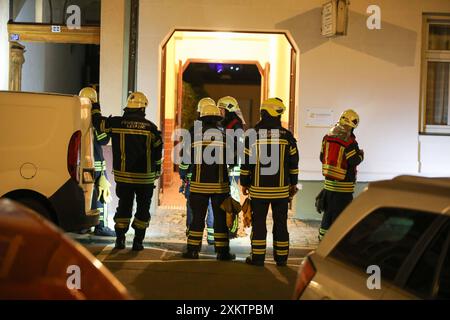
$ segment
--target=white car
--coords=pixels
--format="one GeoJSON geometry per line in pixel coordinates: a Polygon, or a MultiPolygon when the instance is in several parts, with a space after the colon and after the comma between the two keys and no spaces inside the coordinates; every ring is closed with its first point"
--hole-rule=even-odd
{"type": "Polygon", "coordinates": [[[91,107],[89,100],[74,96],[51,94],[16,92],[0,92],[0,197],[8,198],[24,204],[47,218],[66,231],[78,231],[98,224],[99,216],[98,210],[91,210],[93,185],[94,163],[92,146],[91,107]]]}
{"type": "Polygon", "coordinates": [[[347,207],[330,229],[316,251],[311,253],[304,261],[300,268],[294,298],[303,300],[340,299],[373,299],[377,300],[418,299],[450,299],[450,178],[425,178],[409,176],[402,176],[392,180],[370,183],[368,188],[347,207]]]}

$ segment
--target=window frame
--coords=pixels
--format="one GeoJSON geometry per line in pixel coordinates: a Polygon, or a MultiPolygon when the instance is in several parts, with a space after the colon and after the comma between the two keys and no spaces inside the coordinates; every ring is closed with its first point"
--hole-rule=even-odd
{"type": "MultiPolygon", "coordinates": [[[[421,66],[422,70],[421,83],[421,90],[420,107],[421,111],[420,124],[420,134],[439,134],[450,135],[450,105],[448,106],[447,115],[447,125],[427,125],[427,121],[426,117],[427,111],[427,91],[428,69],[428,62],[446,62],[450,64],[450,50],[429,50],[430,26],[433,25],[450,25],[450,15],[446,14],[423,14],[423,23],[422,46],[422,53],[421,66]]],[[[449,93],[450,91],[450,81],[449,83],[449,93]]]]}

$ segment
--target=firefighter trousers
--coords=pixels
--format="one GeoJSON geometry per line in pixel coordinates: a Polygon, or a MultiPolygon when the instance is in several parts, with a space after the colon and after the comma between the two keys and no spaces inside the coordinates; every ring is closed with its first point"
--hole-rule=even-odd
{"type": "Polygon", "coordinates": [[[352,202],[353,198],[353,193],[333,192],[335,191],[324,190],[325,193],[324,198],[324,206],[325,208],[319,232],[319,239],[322,240],[328,230],[344,209],[352,202]]]}
{"type": "Polygon", "coordinates": [[[187,243],[187,251],[200,251],[205,225],[205,218],[210,199],[214,216],[214,245],[217,253],[229,253],[229,239],[228,228],[226,222],[226,213],[220,207],[223,202],[229,195],[227,194],[208,194],[194,193],[190,192],[189,201],[192,210],[193,216],[189,231],[187,243]]]}
{"type": "Polygon", "coordinates": [[[264,261],[265,259],[267,242],[266,243],[267,233],[266,223],[269,206],[270,205],[272,209],[273,221],[273,244],[274,260],[277,262],[287,262],[289,251],[289,235],[287,225],[288,210],[289,200],[287,199],[251,199],[252,217],[252,232],[251,236],[252,252],[252,261],[264,261]]]}
{"type": "Polygon", "coordinates": [[[135,198],[136,198],[137,207],[132,226],[135,231],[136,237],[144,239],[146,229],[148,228],[151,216],[150,211],[151,200],[153,195],[154,186],[153,184],[143,185],[120,183],[116,183],[116,195],[120,198],[114,219],[115,223],[115,229],[118,236],[124,235],[128,231],[132,216],[133,206],[135,198]]]}

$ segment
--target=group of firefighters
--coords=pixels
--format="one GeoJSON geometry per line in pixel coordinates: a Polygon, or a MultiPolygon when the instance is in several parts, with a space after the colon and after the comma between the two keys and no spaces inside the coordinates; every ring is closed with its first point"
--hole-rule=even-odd
{"type": "MultiPolygon", "coordinates": [[[[198,133],[193,126],[189,133],[191,138],[183,150],[185,155],[179,169],[187,202],[187,248],[182,257],[189,259],[198,259],[202,243],[207,213],[207,239],[209,244],[214,245],[218,260],[233,260],[236,256],[230,252],[230,239],[237,234],[236,225],[227,225],[227,214],[223,205],[228,198],[240,201],[239,181],[244,196],[249,198],[252,230],[251,237],[251,253],[245,261],[249,265],[264,266],[267,243],[266,220],[270,205],[273,217],[273,256],[277,266],[286,266],[289,253],[289,236],[287,223],[289,202],[297,193],[299,153],[294,135],[282,126],[281,119],[287,108],[280,98],[268,99],[262,103],[260,120],[253,129],[256,136],[252,139],[244,132],[246,124],[236,98],[227,96],[216,102],[210,98],[201,99],[198,104],[198,119],[196,123],[202,129],[198,133]],[[267,173],[270,166],[263,158],[262,150],[269,147],[272,155],[277,155],[277,167],[273,172],[267,173]],[[235,146],[242,144],[244,152],[242,157],[237,157],[237,147],[229,148],[226,142],[229,135],[237,130],[242,130],[242,135],[231,135],[235,146]],[[222,161],[207,161],[203,156],[207,147],[214,147],[214,153],[222,161]]],[[[93,206],[101,211],[100,223],[95,230],[96,235],[116,236],[115,249],[124,249],[126,245],[125,236],[131,225],[135,232],[132,250],[137,251],[143,250],[143,241],[151,218],[150,206],[156,181],[162,173],[163,142],[161,134],[156,125],[145,118],[145,111],[149,101],[141,91],[129,95],[123,116],[103,117],[95,89],[88,87],[80,91],[80,96],[88,98],[92,101],[92,122],[94,127],[96,184],[93,206]],[[112,139],[113,171],[119,201],[114,218],[114,231],[106,227],[106,204],[110,198],[109,189],[110,185],[106,177],[106,167],[101,148],[112,139]],[[133,219],[133,206],[135,198],[137,205],[133,219]]],[[[316,200],[316,208],[324,213],[318,239],[323,238],[333,222],[352,200],[356,181],[356,168],[363,159],[364,153],[359,148],[353,131],[359,125],[359,118],[355,110],[344,111],[338,122],[323,139],[320,159],[326,184],[316,200]]]]}

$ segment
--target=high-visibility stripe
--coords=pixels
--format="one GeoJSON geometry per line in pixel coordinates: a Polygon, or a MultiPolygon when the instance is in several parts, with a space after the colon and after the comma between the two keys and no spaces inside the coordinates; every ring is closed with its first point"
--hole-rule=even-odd
{"type": "Polygon", "coordinates": [[[150,136],[147,136],[146,142],[147,146],[147,171],[151,171],[151,143],[152,141],[150,136]]]}
{"type": "Polygon", "coordinates": [[[201,240],[194,240],[190,239],[186,242],[191,245],[198,246],[201,244],[201,240]]]}
{"type": "Polygon", "coordinates": [[[162,144],[162,140],[160,139],[158,140],[154,143],[154,146],[155,148],[160,146],[162,144]]]}
{"type": "Polygon", "coordinates": [[[154,136],[150,131],[133,129],[117,128],[112,128],[112,133],[119,134],[130,134],[135,135],[154,136]]]}
{"type": "Polygon", "coordinates": [[[225,142],[219,141],[196,141],[191,144],[192,147],[197,147],[201,146],[201,147],[205,146],[209,146],[222,147],[226,145],[225,142]]]}
{"type": "Polygon", "coordinates": [[[344,154],[345,148],[341,146],[339,152],[337,162],[337,166],[335,167],[341,168],[343,156],[344,154]]]}
{"type": "Polygon", "coordinates": [[[115,176],[115,181],[118,182],[132,184],[154,184],[156,178],[146,179],[127,178],[115,176]]]}
{"type": "Polygon", "coordinates": [[[133,226],[138,228],[139,229],[144,229],[148,228],[149,224],[149,222],[147,222],[137,219],[136,217],[133,222],[133,226]]]}
{"type": "Polygon", "coordinates": [[[101,111],[97,109],[92,109],[91,111],[91,115],[100,114],[101,114],[101,111]]]}
{"type": "Polygon", "coordinates": [[[290,155],[292,156],[296,154],[297,152],[297,148],[295,147],[293,148],[292,146],[290,149],[290,155]]]}
{"type": "Polygon", "coordinates": [[[140,178],[145,179],[152,178],[156,176],[156,174],[155,172],[143,173],[137,173],[122,171],[117,170],[113,170],[113,171],[115,175],[124,177],[129,178],[140,178]]]}
{"type": "Polygon", "coordinates": [[[275,254],[279,256],[283,256],[288,255],[288,250],[275,250],[275,254]]]}
{"type": "Polygon", "coordinates": [[[284,145],[289,145],[289,142],[285,139],[258,139],[252,146],[256,144],[264,145],[267,144],[284,145]]]}
{"type": "Polygon", "coordinates": [[[325,165],[324,163],[323,168],[329,169],[338,173],[340,173],[344,174],[348,171],[346,170],[341,168],[326,164],[325,165]]]}
{"type": "Polygon", "coordinates": [[[203,231],[199,232],[193,231],[189,231],[189,235],[196,236],[203,236],[203,231]]]}
{"type": "Polygon", "coordinates": [[[289,192],[285,193],[264,194],[254,193],[254,192],[250,192],[250,196],[253,198],[258,199],[284,199],[289,197],[289,192]]]}
{"type": "Polygon", "coordinates": [[[101,135],[96,134],[96,139],[98,140],[102,140],[108,137],[106,133],[104,133],[100,134],[101,135]]]}
{"type": "Polygon", "coordinates": [[[125,141],[125,134],[120,134],[120,143],[121,161],[121,170],[123,173],[126,169],[126,158],[125,141]]]}
{"type": "Polygon", "coordinates": [[[214,242],[215,247],[227,247],[229,246],[229,242],[223,242],[215,240],[215,244],[214,242]]]}
{"type": "Polygon", "coordinates": [[[289,170],[289,173],[292,175],[299,174],[299,169],[293,169],[289,170]]]}
{"type": "Polygon", "coordinates": [[[349,193],[353,193],[355,188],[355,183],[353,182],[343,182],[337,181],[325,180],[325,184],[324,189],[331,191],[338,192],[349,193]]]}
{"type": "Polygon", "coordinates": [[[189,165],[185,164],[180,164],[179,167],[181,170],[187,170],[189,167],[189,165]]]}
{"type": "Polygon", "coordinates": [[[260,145],[256,146],[256,153],[257,159],[256,163],[255,178],[255,186],[259,186],[260,167],[260,161],[259,163],[260,155],[260,151],[259,146],[260,145]]]}
{"type": "Polygon", "coordinates": [[[219,238],[228,238],[228,234],[226,233],[214,233],[214,237],[219,238]]]}
{"type": "Polygon", "coordinates": [[[327,142],[326,141],[325,146],[324,162],[324,163],[328,163],[329,151],[329,145],[331,145],[327,142]]]}
{"type": "Polygon", "coordinates": [[[252,249],[252,254],[263,255],[266,253],[266,249],[252,249]]]}
{"type": "Polygon", "coordinates": [[[348,159],[354,156],[355,154],[356,156],[356,150],[353,150],[351,151],[346,154],[346,158],[348,159]]]}
{"type": "Polygon", "coordinates": [[[286,147],[285,145],[281,145],[281,153],[280,168],[280,172],[279,183],[280,187],[284,186],[285,185],[284,178],[284,167],[285,151],[286,147]]]}
{"type": "Polygon", "coordinates": [[[267,242],[267,240],[252,240],[252,244],[260,245],[264,244],[264,246],[267,242]]]}

